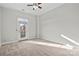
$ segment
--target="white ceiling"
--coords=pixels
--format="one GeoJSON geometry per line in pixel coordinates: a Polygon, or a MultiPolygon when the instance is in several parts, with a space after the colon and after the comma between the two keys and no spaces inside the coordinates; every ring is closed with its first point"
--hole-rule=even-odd
{"type": "Polygon", "coordinates": [[[1,3],[0,6],[8,8],[10,8],[22,11],[22,9],[24,9],[23,13],[24,12],[36,15],[40,15],[55,8],[60,6],[64,4],[62,3],[42,3],[40,6],[43,8],[41,9],[33,10],[32,7],[29,7],[26,5],[30,3],[1,3]]]}

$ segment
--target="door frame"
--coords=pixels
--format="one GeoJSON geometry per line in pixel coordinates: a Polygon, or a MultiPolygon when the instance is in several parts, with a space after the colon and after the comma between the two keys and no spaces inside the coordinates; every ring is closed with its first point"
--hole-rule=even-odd
{"type": "Polygon", "coordinates": [[[18,41],[28,39],[28,33],[27,35],[28,31],[27,33],[28,25],[28,20],[29,19],[25,18],[27,20],[26,29],[26,36],[23,38],[20,37],[20,28],[19,24],[20,26],[18,19],[20,18],[24,18],[22,17],[17,17],[16,24],[16,33],[18,41]]]}

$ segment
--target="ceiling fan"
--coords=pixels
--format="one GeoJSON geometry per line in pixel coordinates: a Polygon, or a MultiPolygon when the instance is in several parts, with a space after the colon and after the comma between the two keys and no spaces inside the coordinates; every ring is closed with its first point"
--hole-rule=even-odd
{"type": "Polygon", "coordinates": [[[42,7],[40,5],[43,3],[35,3],[31,4],[27,4],[27,6],[32,6],[34,11],[35,10],[38,9],[36,8],[42,9],[42,7]]]}

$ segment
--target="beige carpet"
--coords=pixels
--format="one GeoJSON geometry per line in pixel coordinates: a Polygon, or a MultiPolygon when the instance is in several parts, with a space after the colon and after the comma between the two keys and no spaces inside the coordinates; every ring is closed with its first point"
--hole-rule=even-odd
{"type": "MultiPolygon", "coordinates": [[[[10,44],[2,45],[4,46],[0,47],[0,55],[3,56],[75,56],[79,55],[79,49],[78,48],[74,49],[68,49],[70,50],[66,49],[60,48],[49,46],[41,45],[37,44],[29,43],[29,41],[36,41],[41,42],[52,43],[52,44],[54,43],[44,40],[25,40],[27,41],[23,41],[10,44]]],[[[58,44],[58,43],[57,42],[57,44],[58,44]]]]}

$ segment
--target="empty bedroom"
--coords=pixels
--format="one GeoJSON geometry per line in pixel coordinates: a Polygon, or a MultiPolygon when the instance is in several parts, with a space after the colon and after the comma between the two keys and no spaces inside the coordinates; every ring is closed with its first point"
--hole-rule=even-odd
{"type": "Polygon", "coordinates": [[[79,3],[0,3],[0,56],[79,56],[79,3]]]}

